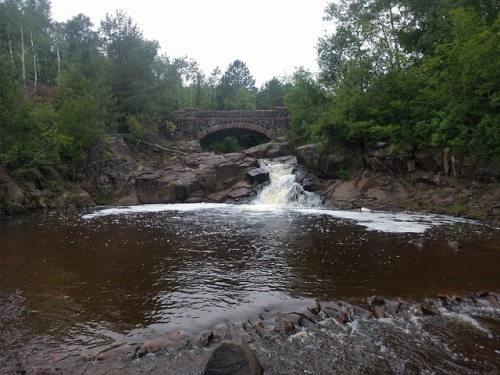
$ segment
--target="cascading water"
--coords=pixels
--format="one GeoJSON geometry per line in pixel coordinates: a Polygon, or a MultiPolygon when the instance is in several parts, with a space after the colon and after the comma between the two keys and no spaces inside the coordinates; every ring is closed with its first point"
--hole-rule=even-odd
{"type": "Polygon", "coordinates": [[[258,195],[253,204],[258,205],[277,207],[312,208],[320,207],[322,205],[321,198],[316,194],[304,190],[302,186],[296,181],[296,177],[293,173],[293,164],[287,163],[274,162],[267,160],[260,160],[260,164],[262,168],[266,168],[269,172],[270,182],[258,195]]]}

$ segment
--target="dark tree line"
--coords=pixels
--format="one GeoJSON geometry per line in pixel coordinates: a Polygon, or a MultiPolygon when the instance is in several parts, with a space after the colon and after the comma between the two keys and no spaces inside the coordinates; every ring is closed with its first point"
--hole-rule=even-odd
{"type": "Polygon", "coordinates": [[[327,5],[325,19],[335,24],[334,32],[319,39],[317,47],[320,74],[316,77],[300,69],[294,74],[291,91],[287,95],[287,105],[292,115],[294,136],[303,141],[323,141],[330,145],[388,141],[398,149],[442,149],[449,147],[470,157],[500,163],[500,30],[499,3],[495,0],[342,0],[327,5]]]}
{"type": "Polygon", "coordinates": [[[246,64],[239,60],[234,61],[223,74],[217,67],[208,78],[200,69],[197,62],[186,57],[174,58],[159,54],[159,42],[145,39],[141,30],[124,11],[118,11],[113,15],[107,14],[96,29],[87,16],[80,14],[63,23],[56,23],[51,18],[50,0],[0,0],[0,163],[19,160],[27,165],[53,165],[74,167],[84,160],[90,148],[109,135],[120,133],[130,138],[147,139],[161,133],[167,137],[175,125],[175,114],[177,110],[189,107],[204,109],[265,109],[283,105],[282,83],[277,80],[258,90],[246,64]]]}
{"type": "Polygon", "coordinates": [[[322,142],[325,148],[384,140],[401,149],[439,149],[449,147],[477,159],[500,161],[499,103],[500,33],[499,7],[495,0],[343,0],[326,5],[325,19],[335,24],[335,31],[320,38],[317,46],[319,73],[314,74],[300,67],[291,77],[271,79],[258,89],[245,62],[236,59],[224,72],[217,67],[207,76],[195,61],[186,57],[175,58],[159,54],[159,42],[144,39],[142,31],[123,10],[107,16],[95,28],[87,16],[80,14],[61,24],[51,20],[50,0],[0,0],[0,164],[16,160],[28,165],[54,165],[72,172],[84,161],[90,148],[116,132],[133,139],[150,139],[160,134],[167,138],[175,126],[176,110],[192,107],[203,109],[267,109],[287,105],[292,123],[291,136],[298,142],[322,142]]]}

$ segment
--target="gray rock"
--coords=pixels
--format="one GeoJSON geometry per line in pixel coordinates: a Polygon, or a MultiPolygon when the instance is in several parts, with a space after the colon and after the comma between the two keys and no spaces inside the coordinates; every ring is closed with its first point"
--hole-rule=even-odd
{"type": "Polygon", "coordinates": [[[241,339],[223,341],[214,351],[206,364],[204,374],[207,375],[261,375],[263,371],[260,363],[252,349],[241,339]]]}
{"type": "Polygon", "coordinates": [[[251,178],[252,181],[254,181],[259,184],[265,182],[269,180],[269,172],[270,171],[265,168],[256,168],[247,172],[247,176],[251,178]]]}

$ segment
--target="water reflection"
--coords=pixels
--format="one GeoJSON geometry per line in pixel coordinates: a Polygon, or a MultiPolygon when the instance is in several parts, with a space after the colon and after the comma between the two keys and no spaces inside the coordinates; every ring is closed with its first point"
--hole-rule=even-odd
{"type": "MultiPolygon", "coordinates": [[[[374,294],[414,299],[445,293],[463,294],[481,290],[500,290],[497,266],[500,258],[497,245],[500,239],[500,231],[485,226],[450,220],[433,224],[435,218],[419,219],[427,227],[425,246],[419,249],[410,242],[421,236],[421,230],[391,233],[384,231],[368,230],[365,224],[357,225],[353,213],[343,218],[332,212],[302,211],[216,205],[191,206],[171,205],[166,209],[159,206],[126,209],[82,215],[78,212],[32,214],[0,223],[0,296],[10,296],[0,300],[3,309],[11,303],[6,300],[15,296],[19,309],[0,330],[0,337],[14,345],[35,341],[34,347],[67,344],[76,349],[120,341],[126,336],[139,339],[177,328],[199,330],[215,321],[236,321],[258,313],[266,306],[306,299],[335,300],[357,300],[374,294]],[[450,239],[458,239],[462,246],[456,251],[446,245],[450,239]]],[[[365,217],[363,223],[376,222],[377,216],[365,217]]]]}

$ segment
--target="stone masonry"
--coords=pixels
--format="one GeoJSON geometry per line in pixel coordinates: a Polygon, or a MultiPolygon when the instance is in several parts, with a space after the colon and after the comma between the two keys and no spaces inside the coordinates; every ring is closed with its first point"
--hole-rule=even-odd
{"type": "Polygon", "coordinates": [[[230,129],[245,129],[262,134],[270,139],[274,139],[283,134],[289,128],[288,111],[283,107],[278,107],[272,110],[232,110],[210,111],[203,111],[196,109],[187,109],[177,113],[176,129],[174,134],[176,139],[195,139],[200,140],[206,136],[215,132],[230,129]]]}

